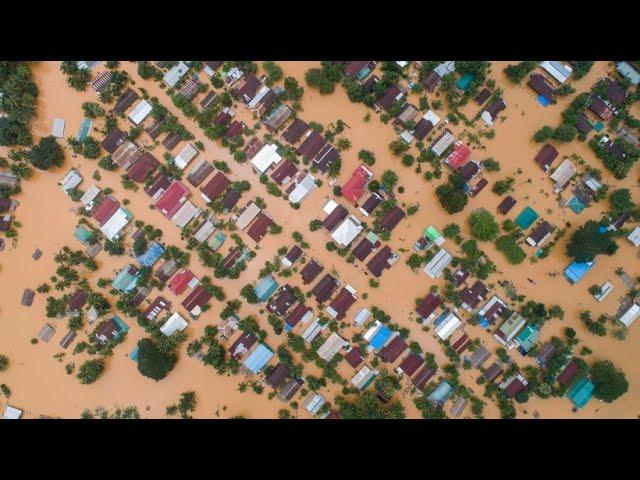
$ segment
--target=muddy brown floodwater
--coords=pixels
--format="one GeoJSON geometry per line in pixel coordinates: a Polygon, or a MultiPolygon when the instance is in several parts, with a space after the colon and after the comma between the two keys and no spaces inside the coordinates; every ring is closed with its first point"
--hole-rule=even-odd
{"type": "MultiPolygon", "coordinates": [[[[81,248],[72,235],[78,218],[71,210],[76,206],[56,184],[72,165],[83,174],[82,190],[92,183],[112,188],[118,200],[128,199],[135,218],[163,229],[163,241],[185,248],[177,227],[149,206],[150,200],[141,189],[136,192],[122,189],[119,172],[100,171],[101,181],[91,180],[98,161],[72,157],[68,149],[64,166],[47,172],[35,171],[33,177],[23,183],[16,215],[21,224],[17,248],[10,245],[0,255],[0,352],[10,356],[11,366],[0,377],[13,390],[10,403],[25,410],[25,417],[45,415],[76,419],[85,408],[136,405],[143,417],[164,418],[166,406],[176,401],[182,391],[195,390],[199,396],[195,418],[225,418],[238,415],[254,418],[273,418],[285,404],[250,391],[238,392],[239,377],[217,376],[213,369],[186,355],[186,343],[181,346],[179,363],[167,378],[157,383],[141,376],[128,356],[144,333],[134,320],[122,317],[130,327],[127,337],[107,360],[107,371],[96,383],[86,386],[64,371],[64,364],[74,362],[77,368],[86,357],[67,351],[61,363],[52,357],[61,350],[58,342],[66,330],[66,319],[47,320],[44,311],[46,295],[37,294],[31,309],[20,305],[22,291],[47,281],[56,269],[52,256],[64,245],[81,248]],[[49,343],[30,344],[45,321],[55,324],[58,332],[49,343]],[[37,263],[30,256],[36,247],[45,253],[37,263]]],[[[415,240],[428,224],[441,229],[452,221],[461,225],[467,238],[466,216],[475,208],[484,207],[493,212],[501,199],[486,188],[460,214],[448,215],[439,205],[433,191],[441,181],[428,182],[389,153],[388,145],[398,135],[363,104],[352,104],[340,86],[330,96],[322,96],[304,83],[304,71],[320,62],[286,62],[279,62],[286,76],[295,77],[305,88],[300,118],[327,126],[341,118],[348,126],[343,135],[350,139],[353,147],[342,154],[343,166],[336,184],[343,185],[359,163],[356,153],[362,148],[375,152],[376,162],[372,169],[378,178],[386,168],[395,169],[404,192],[397,197],[403,205],[420,204],[418,213],[404,219],[394,231],[389,244],[402,258],[380,278],[380,288],[371,288],[364,264],[347,264],[343,258],[324,249],[329,237],[323,230],[309,232],[308,221],[323,217],[321,207],[332,194],[328,179],[293,213],[285,200],[270,196],[248,164],[235,164],[228,151],[203,136],[196,123],[178,110],[158,83],[141,79],[133,62],[120,63],[139,87],[156,97],[206,146],[202,154],[209,160],[226,160],[231,168],[231,180],[247,179],[253,186],[241,202],[260,195],[267,202],[267,211],[283,229],[282,235],[264,237],[247,269],[237,280],[220,280],[229,298],[238,298],[240,287],[255,280],[265,261],[272,260],[278,247],[294,245],[290,234],[297,229],[311,246],[306,255],[318,258],[328,272],[335,270],[341,281],[356,287],[359,301],[348,311],[343,337],[350,340],[356,330],[351,327],[351,318],[360,307],[375,305],[389,313],[393,321],[408,329],[424,351],[433,352],[440,366],[448,361],[432,332],[424,332],[413,316],[414,300],[426,293],[433,282],[420,271],[414,274],[404,263],[415,240]]],[[[625,341],[590,335],[578,319],[579,311],[591,310],[595,319],[602,313],[614,313],[625,288],[613,270],[622,265],[633,278],[639,275],[635,249],[622,239],[616,256],[598,258],[596,265],[580,284],[570,286],[560,275],[550,278],[549,273],[562,271],[568,263],[564,251],[567,234],[544,260],[511,267],[492,245],[482,245],[499,271],[486,282],[505,298],[496,281],[507,278],[526,298],[560,306],[566,311],[563,322],[555,319],[545,324],[539,341],[545,341],[572,325],[581,341],[594,352],[587,360],[609,359],[626,372],[630,391],[611,405],[594,400],[574,415],[567,398],[542,400],[533,395],[527,405],[516,404],[519,417],[531,418],[535,410],[544,418],[631,418],[639,415],[640,375],[637,326],[633,325],[625,341]],[[614,284],[614,292],[601,303],[596,302],[586,289],[609,280],[614,284]],[[528,284],[527,277],[536,279],[536,285],[528,284]]],[[[483,173],[490,183],[509,174],[516,178],[515,196],[519,202],[508,217],[513,218],[528,203],[545,219],[561,228],[566,220],[574,226],[600,217],[605,205],[595,203],[579,215],[559,207],[550,181],[532,161],[539,147],[530,138],[544,124],[555,126],[572,97],[545,108],[538,104],[530,88],[510,84],[501,71],[508,62],[493,62],[491,76],[504,91],[506,120],[495,125],[495,138],[483,141],[487,150],[473,150],[471,159],[481,160],[491,156],[501,164],[501,172],[483,173]]],[[[93,89],[80,93],[68,87],[57,62],[37,62],[32,71],[39,90],[37,119],[32,123],[36,138],[50,134],[53,118],[65,118],[65,137],[75,136],[82,120],[82,102],[97,100],[93,89]]],[[[630,187],[636,197],[637,166],[624,181],[614,181],[585,143],[577,142],[557,146],[562,157],[576,154],[603,171],[605,184],[630,187]]],[[[112,277],[131,257],[110,257],[103,252],[97,258],[99,270],[87,276],[93,287],[99,277],[112,277]]],[[[186,329],[190,341],[201,335],[205,325],[219,323],[220,302],[212,301],[212,308],[186,329]]],[[[586,90],[611,67],[605,62],[597,62],[586,77],[573,83],[578,92],[586,90]]],[[[241,315],[255,314],[268,334],[267,342],[273,349],[284,341],[284,335],[276,336],[261,313],[244,302],[241,315]]],[[[499,347],[489,332],[467,324],[464,329],[493,352],[499,347]]],[[[479,372],[461,370],[462,382],[481,398],[484,389],[475,384],[479,372]]],[[[251,127],[257,122],[242,104],[235,107],[236,115],[251,127]]],[[[210,275],[193,254],[190,267],[197,276],[210,275]]],[[[409,418],[421,417],[408,395],[403,400],[409,418]]],[[[163,146],[154,147],[145,132],[139,141],[152,147],[157,158],[162,160],[163,146]]],[[[166,289],[162,292],[182,314],[181,300],[166,289]]],[[[337,369],[348,381],[354,372],[344,361],[337,369]]],[[[494,418],[500,414],[492,402],[487,402],[485,417],[494,418]]],[[[330,384],[321,391],[330,400],[340,389],[330,384]]],[[[477,113],[478,106],[470,103],[463,111],[470,117],[477,113]]],[[[296,273],[287,281],[305,290],[296,273]]],[[[305,364],[305,374],[319,374],[316,366],[305,364]]],[[[190,200],[202,207],[206,206],[195,192],[190,200]]],[[[103,135],[93,126],[92,136],[101,141],[103,135]]],[[[255,249],[255,242],[241,233],[248,246],[255,249]]],[[[464,126],[448,126],[459,136],[464,126]]],[[[301,419],[310,417],[300,408],[296,413],[301,419]]],[[[412,94],[411,101],[417,105],[418,97],[412,94]]],[[[129,126],[120,119],[121,129],[129,126]]],[[[317,307],[311,298],[306,304],[317,307]]],[[[405,388],[411,383],[403,377],[405,388]]],[[[529,257],[534,251],[526,246],[529,257]]],[[[351,205],[350,210],[362,219],[351,205]]]]}

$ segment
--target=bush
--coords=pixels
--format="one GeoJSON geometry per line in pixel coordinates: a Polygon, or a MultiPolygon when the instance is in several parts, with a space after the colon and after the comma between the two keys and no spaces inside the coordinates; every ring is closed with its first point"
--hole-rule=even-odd
{"type": "Polygon", "coordinates": [[[518,264],[522,263],[526,259],[526,255],[523,249],[517,244],[516,237],[513,235],[503,235],[496,240],[495,244],[497,249],[503,253],[506,257],[509,263],[514,264],[518,264]]]}

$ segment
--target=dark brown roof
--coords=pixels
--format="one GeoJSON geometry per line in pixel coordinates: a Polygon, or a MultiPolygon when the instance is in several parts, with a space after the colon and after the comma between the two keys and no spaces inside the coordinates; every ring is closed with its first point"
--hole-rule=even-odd
{"type": "Polygon", "coordinates": [[[487,382],[491,382],[495,380],[499,376],[503,373],[504,370],[501,364],[495,361],[489,368],[487,368],[483,375],[487,382]]]}
{"type": "Polygon", "coordinates": [[[284,401],[289,401],[301,387],[304,382],[302,379],[295,378],[297,379],[292,379],[288,382],[285,385],[282,389],[279,394],[279,398],[284,401]]]}
{"type": "Polygon", "coordinates": [[[453,350],[459,355],[460,354],[471,344],[471,340],[468,335],[465,333],[459,337],[452,345],[453,350]]]}
{"type": "Polygon", "coordinates": [[[313,259],[312,259],[301,269],[301,275],[303,280],[303,284],[307,284],[311,283],[324,268],[323,266],[313,259]]]}
{"type": "Polygon", "coordinates": [[[505,214],[509,212],[517,202],[512,196],[506,196],[498,206],[497,209],[499,213],[505,214]]]}
{"type": "Polygon", "coordinates": [[[298,324],[301,320],[307,313],[307,312],[311,311],[311,308],[305,305],[304,302],[301,302],[292,310],[286,318],[284,322],[293,327],[298,324]]]}
{"type": "Polygon", "coordinates": [[[260,81],[253,74],[249,74],[244,77],[244,83],[240,87],[235,90],[239,98],[246,103],[250,102],[256,94],[261,85],[260,81]]]}
{"type": "Polygon", "coordinates": [[[356,299],[352,292],[345,287],[344,286],[330,304],[329,307],[333,309],[336,313],[335,319],[339,320],[344,318],[346,311],[355,303],[356,299]]]}
{"type": "Polygon", "coordinates": [[[553,226],[548,222],[543,220],[539,223],[531,233],[528,238],[532,239],[536,245],[546,236],[553,231],[553,226]]]}
{"type": "Polygon", "coordinates": [[[226,270],[233,268],[237,260],[241,257],[242,253],[242,249],[237,246],[233,246],[229,251],[226,257],[222,260],[221,264],[223,268],[228,269],[226,270]]]}
{"type": "Polygon", "coordinates": [[[163,126],[166,124],[166,118],[162,118],[158,120],[153,121],[155,122],[147,128],[145,130],[150,137],[154,140],[162,133],[163,126]]]}
{"type": "Polygon", "coordinates": [[[243,150],[243,152],[248,160],[252,160],[259,150],[263,147],[263,143],[258,137],[254,136],[247,143],[243,150]]]}
{"type": "Polygon", "coordinates": [[[152,197],[161,190],[165,190],[171,185],[171,180],[167,176],[162,173],[158,173],[154,178],[152,182],[144,189],[145,193],[152,197]]]}
{"type": "Polygon", "coordinates": [[[365,211],[366,213],[371,214],[383,200],[382,196],[375,192],[372,192],[368,199],[363,203],[360,209],[365,211]]]}
{"type": "Polygon", "coordinates": [[[290,285],[287,284],[280,287],[267,306],[267,310],[280,316],[284,315],[293,304],[297,300],[290,285]]]}
{"type": "Polygon", "coordinates": [[[374,256],[367,264],[367,269],[376,277],[380,277],[385,269],[389,269],[391,265],[387,262],[393,255],[393,253],[389,247],[386,245],[377,252],[374,256]]]}
{"type": "Polygon", "coordinates": [[[558,376],[557,379],[560,384],[564,386],[569,385],[574,378],[578,373],[580,369],[578,363],[575,359],[572,359],[558,376]]]}
{"type": "Polygon", "coordinates": [[[278,363],[278,364],[265,379],[267,384],[274,388],[279,388],[289,374],[290,370],[286,365],[282,363],[278,363]]]}
{"type": "Polygon", "coordinates": [[[195,187],[199,186],[209,175],[213,172],[214,168],[212,164],[204,159],[201,159],[192,169],[188,175],[187,179],[190,184],[195,187]]]}
{"type": "Polygon", "coordinates": [[[235,206],[241,197],[241,192],[233,188],[229,188],[225,193],[221,201],[223,208],[228,211],[235,207],[235,206]]]}
{"type": "Polygon", "coordinates": [[[470,160],[461,167],[458,172],[464,180],[468,182],[473,179],[475,175],[479,172],[480,168],[478,164],[474,160],[470,160]]]}
{"type": "Polygon", "coordinates": [[[555,147],[547,143],[541,149],[538,153],[535,158],[536,163],[546,172],[555,159],[558,155],[558,152],[555,147]]]}
{"type": "Polygon", "coordinates": [[[287,184],[298,172],[298,168],[295,163],[289,160],[285,160],[272,172],[271,177],[276,184],[281,185],[286,182],[287,184]]]}
{"type": "Polygon", "coordinates": [[[378,240],[374,245],[368,238],[364,237],[353,250],[352,253],[358,261],[364,261],[369,254],[376,248],[381,244],[378,240]]]}
{"type": "Polygon", "coordinates": [[[128,88],[118,99],[112,111],[119,116],[121,114],[139,98],[139,96],[132,88],[128,88]]]}
{"type": "Polygon", "coordinates": [[[387,112],[389,112],[396,100],[396,97],[402,92],[397,85],[392,85],[386,90],[382,96],[378,99],[376,103],[387,112]]]}
{"type": "Polygon", "coordinates": [[[459,296],[462,303],[467,305],[466,309],[467,308],[471,310],[478,306],[478,305],[484,298],[489,291],[487,287],[480,281],[476,280],[473,285],[469,288],[462,291],[459,296]]]}
{"type": "Polygon", "coordinates": [[[131,180],[140,183],[145,182],[148,177],[159,165],[159,161],[149,152],[145,151],[135,162],[127,172],[127,177],[131,180]]]}
{"type": "Polygon", "coordinates": [[[162,145],[168,150],[170,151],[181,142],[181,136],[177,133],[169,133],[162,142],[162,145]]]}
{"type": "Polygon", "coordinates": [[[212,90],[207,95],[200,103],[200,106],[204,109],[205,109],[213,104],[215,104],[217,100],[217,96],[216,92],[212,90]]]}
{"type": "Polygon", "coordinates": [[[453,273],[453,282],[455,287],[459,287],[469,276],[470,272],[462,268],[453,273]]]}
{"type": "Polygon", "coordinates": [[[483,90],[479,92],[477,96],[473,99],[475,100],[476,104],[481,105],[488,100],[488,99],[491,95],[491,93],[489,89],[488,88],[484,88],[483,90]]]}
{"type": "Polygon", "coordinates": [[[352,78],[356,78],[359,73],[368,65],[369,65],[370,61],[350,61],[344,71],[346,75],[352,78]]]}
{"type": "Polygon", "coordinates": [[[435,89],[441,81],[441,77],[433,70],[424,77],[423,82],[425,89],[431,93],[433,93],[435,89]]]}
{"type": "Polygon", "coordinates": [[[586,134],[593,130],[593,126],[591,124],[587,119],[584,114],[580,112],[576,116],[575,125],[577,129],[580,133],[586,134]]]}
{"type": "Polygon", "coordinates": [[[35,296],[35,291],[27,288],[23,292],[23,294],[21,300],[21,305],[26,306],[31,306],[33,302],[33,300],[35,296]]]}
{"type": "Polygon", "coordinates": [[[556,347],[553,342],[548,342],[543,344],[539,351],[538,355],[535,357],[542,367],[553,357],[556,351],[556,347]]]}
{"type": "Polygon", "coordinates": [[[61,339],[60,344],[61,347],[66,349],[73,342],[77,336],[77,332],[71,330],[61,339]]]}
{"type": "Polygon", "coordinates": [[[151,291],[148,287],[140,287],[136,292],[136,293],[131,301],[131,304],[135,307],[137,307],[147,298],[151,291]]]}
{"type": "Polygon", "coordinates": [[[378,77],[374,74],[369,77],[363,84],[364,93],[367,95],[373,92],[375,88],[375,87],[379,82],[380,81],[378,77]]]}
{"type": "Polygon", "coordinates": [[[110,319],[102,322],[96,330],[95,335],[98,342],[104,345],[106,344],[115,338],[121,330],[121,326],[112,319],[110,319]]]}
{"type": "Polygon", "coordinates": [[[602,119],[607,120],[612,117],[613,113],[606,103],[596,95],[591,95],[590,99],[590,103],[588,108],[602,119]]]}
{"type": "Polygon", "coordinates": [[[213,124],[217,126],[226,124],[231,120],[232,116],[228,111],[222,110],[224,111],[219,112],[217,116],[213,119],[213,124]]]}
{"type": "Polygon", "coordinates": [[[309,161],[319,152],[326,142],[325,138],[319,133],[312,130],[310,133],[296,151],[297,154],[306,157],[309,161]]]}
{"type": "Polygon", "coordinates": [[[418,315],[422,318],[428,318],[438,307],[442,302],[440,298],[437,294],[429,293],[425,298],[415,310],[418,315]]]}
{"type": "Polygon", "coordinates": [[[477,183],[470,187],[469,191],[469,195],[473,197],[475,196],[481,191],[488,185],[488,180],[485,178],[480,178],[477,183]]]}
{"type": "Polygon", "coordinates": [[[346,218],[348,214],[348,210],[343,206],[338,204],[331,213],[327,216],[323,222],[323,225],[327,230],[332,231],[340,222],[346,218]]]}
{"type": "Polygon", "coordinates": [[[488,112],[492,119],[493,120],[495,120],[498,114],[499,113],[505,109],[506,109],[506,105],[503,99],[501,98],[497,98],[492,104],[487,107],[485,111],[488,112]]]}
{"type": "Polygon", "coordinates": [[[379,355],[382,360],[386,362],[393,363],[408,347],[400,335],[397,335],[384,347],[380,351],[379,355]]]}
{"type": "Polygon", "coordinates": [[[217,199],[224,191],[230,184],[231,182],[223,173],[219,171],[214,175],[211,179],[204,187],[200,188],[200,190],[204,196],[206,196],[209,201],[213,201],[217,199]]]}
{"type": "Polygon", "coordinates": [[[86,304],[87,296],[86,292],[81,289],[77,289],[74,293],[69,299],[67,303],[68,308],[72,311],[78,310],[82,308],[86,304]]]}
{"type": "Polygon", "coordinates": [[[102,146],[109,154],[113,154],[116,150],[124,141],[126,137],[126,134],[118,128],[115,128],[109,132],[102,142],[102,146]]]}
{"type": "Polygon", "coordinates": [[[322,172],[324,173],[328,170],[331,165],[340,155],[339,150],[329,143],[326,143],[322,148],[315,157],[313,161],[314,165],[322,172]]]}
{"type": "Polygon", "coordinates": [[[260,212],[247,231],[248,236],[254,240],[255,242],[259,243],[266,234],[270,226],[275,224],[273,220],[269,216],[263,212],[260,212]]]}
{"type": "MultiPolygon", "coordinates": [[[[323,303],[330,298],[335,291],[339,285],[338,281],[331,275],[327,273],[313,288],[311,291],[314,296],[315,296],[318,303],[323,303]]],[[[303,279],[304,277],[304,270],[303,272],[303,279]]]]}
{"type": "Polygon", "coordinates": [[[160,312],[164,310],[168,310],[171,306],[171,302],[168,301],[161,296],[158,296],[149,306],[144,312],[143,315],[150,321],[154,321],[160,313],[160,312]]]}
{"type": "Polygon", "coordinates": [[[414,353],[410,353],[401,363],[399,367],[404,373],[410,377],[416,372],[419,367],[423,365],[424,361],[422,357],[414,353]]]}
{"type": "Polygon", "coordinates": [[[627,92],[625,88],[618,82],[605,79],[607,86],[607,97],[611,102],[617,106],[621,106],[625,103],[627,96],[627,92]]]}
{"type": "Polygon", "coordinates": [[[204,64],[212,70],[215,71],[221,66],[222,66],[224,62],[222,61],[204,61],[204,64]]]}
{"type": "Polygon", "coordinates": [[[349,352],[345,354],[344,358],[353,368],[357,368],[363,361],[359,348],[354,346],[349,352]]]}
{"type": "Polygon", "coordinates": [[[189,312],[198,306],[202,308],[203,306],[207,304],[212,297],[212,294],[205,289],[203,285],[200,284],[195,287],[183,301],[181,305],[189,312]]]}
{"type": "Polygon", "coordinates": [[[238,360],[243,357],[246,352],[256,343],[258,339],[256,335],[250,332],[242,332],[238,338],[232,345],[229,349],[231,355],[238,360]]]}
{"type": "Polygon", "coordinates": [[[299,118],[295,118],[293,121],[283,133],[282,136],[285,140],[291,144],[298,142],[302,136],[306,133],[309,128],[308,124],[299,118]]]}
{"type": "Polygon", "coordinates": [[[395,206],[387,212],[381,219],[379,223],[381,228],[389,232],[391,232],[406,215],[404,211],[398,206],[395,206]]]}
{"type": "Polygon", "coordinates": [[[519,393],[523,391],[526,387],[524,383],[516,376],[506,387],[504,390],[505,395],[509,398],[513,398],[519,393]]]}
{"type": "Polygon", "coordinates": [[[242,134],[244,130],[244,123],[238,120],[234,120],[225,132],[223,136],[227,139],[231,139],[236,136],[242,134]]]}
{"type": "Polygon", "coordinates": [[[555,89],[548,83],[544,76],[537,73],[532,73],[528,82],[528,86],[548,100],[552,101],[555,99],[556,95],[555,89]]]}
{"type": "Polygon", "coordinates": [[[422,118],[416,123],[415,128],[413,132],[413,136],[419,141],[422,141],[429,133],[433,128],[433,123],[429,120],[422,118]]]}
{"type": "Polygon", "coordinates": [[[298,245],[294,245],[287,253],[285,257],[292,264],[296,262],[298,258],[302,255],[302,250],[298,245]]]}
{"type": "Polygon", "coordinates": [[[427,365],[426,365],[413,377],[412,382],[419,391],[423,392],[425,387],[427,383],[433,376],[435,372],[427,365]]]}

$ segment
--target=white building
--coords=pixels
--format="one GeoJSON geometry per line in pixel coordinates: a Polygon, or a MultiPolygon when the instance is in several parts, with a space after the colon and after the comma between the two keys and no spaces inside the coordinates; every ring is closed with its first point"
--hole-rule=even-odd
{"type": "Polygon", "coordinates": [[[627,237],[628,240],[636,247],[640,246],[640,227],[636,227],[627,237]]]}
{"type": "Polygon", "coordinates": [[[571,160],[566,157],[562,163],[553,173],[550,177],[555,183],[554,186],[554,193],[558,193],[563,190],[571,179],[575,175],[577,171],[575,166],[571,160]]]}
{"type": "Polygon", "coordinates": [[[594,295],[594,298],[599,302],[601,302],[610,294],[613,289],[613,285],[609,282],[605,282],[600,288],[600,292],[594,295]]]}
{"type": "Polygon", "coordinates": [[[52,135],[57,138],[64,138],[64,136],[65,120],[60,118],[55,118],[53,122],[53,124],[52,135]]]}
{"type": "Polygon", "coordinates": [[[462,324],[462,322],[453,312],[449,312],[441,319],[436,320],[437,325],[435,328],[435,332],[438,337],[443,340],[447,340],[462,324]]]}
{"type": "Polygon", "coordinates": [[[164,82],[170,87],[174,87],[181,78],[186,74],[189,69],[185,62],[181,61],[179,63],[166,72],[163,78],[164,82]]]}
{"type": "Polygon", "coordinates": [[[188,200],[186,200],[180,208],[174,215],[170,220],[180,228],[184,228],[191,220],[200,214],[201,210],[188,200]]]}
{"type": "Polygon", "coordinates": [[[317,353],[319,357],[328,362],[330,362],[340,350],[342,350],[348,343],[340,335],[335,332],[333,332],[322,345],[318,348],[317,353]]]}
{"type": "Polygon", "coordinates": [[[356,373],[356,375],[351,379],[351,383],[358,389],[362,390],[368,386],[376,376],[378,372],[365,365],[356,373]]]}
{"type": "Polygon", "coordinates": [[[278,146],[275,144],[267,144],[262,147],[251,161],[251,163],[255,170],[262,175],[266,173],[271,166],[279,164],[282,159],[281,155],[277,152],[278,146]]]}
{"type": "Polygon", "coordinates": [[[450,264],[453,259],[453,257],[446,249],[442,248],[436,254],[425,266],[423,270],[430,278],[435,279],[439,278],[442,274],[443,270],[450,264]]]}
{"type": "Polygon", "coordinates": [[[355,216],[351,215],[349,217],[345,218],[343,222],[338,226],[331,236],[336,243],[341,246],[344,247],[348,246],[358,235],[363,229],[363,227],[361,223],[355,216]]]}
{"type": "Polygon", "coordinates": [[[16,408],[6,404],[5,409],[3,415],[3,419],[6,420],[15,420],[19,419],[22,415],[23,414],[22,410],[16,408]]]}
{"type": "Polygon", "coordinates": [[[88,208],[92,208],[94,204],[95,199],[100,192],[100,188],[92,184],[83,195],[79,201],[88,208]]]}
{"type": "Polygon", "coordinates": [[[371,313],[368,309],[364,308],[361,308],[356,315],[354,320],[354,324],[355,326],[359,326],[363,324],[371,317],[371,313]]]}
{"type": "Polygon", "coordinates": [[[183,148],[179,153],[174,159],[174,164],[182,170],[193,160],[198,153],[198,151],[192,144],[186,144],[183,148]]]}
{"type": "Polygon", "coordinates": [[[300,203],[308,195],[312,192],[317,188],[316,180],[314,176],[310,174],[306,174],[293,188],[289,194],[288,199],[291,203],[300,203]]]}
{"type": "Polygon", "coordinates": [[[571,66],[562,63],[558,61],[544,61],[539,65],[557,81],[562,84],[568,79],[572,72],[571,66]]]}
{"type": "Polygon", "coordinates": [[[237,218],[236,221],[236,225],[238,229],[242,230],[247,227],[260,212],[262,210],[252,201],[237,218]]]}
{"type": "Polygon", "coordinates": [[[628,328],[640,315],[640,306],[635,301],[621,311],[618,315],[618,320],[622,323],[628,328]]]}
{"type": "Polygon", "coordinates": [[[182,331],[188,326],[188,322],[178,313],[176,312],[168,319],[160,329],[161,332],[166,336],[170,336],[177,331],[182,331]]]}
{"type": "Polygon", "coordinates": [[[82,178],[78,171],[72,168],[63,178],[60,182],[61,187],[66,194],[69,194],[70,191],[74,189],[82,182],[82,178]]]}
{"type": "Polygon", "coordinates": [[[128,117],[135,125],[139,125],[152,111],[152,107],[150,103],[145,100],[141,100],[135,108],[129,113],[128,117]]]}
{"type": "Polygon", "coordinates": [[[127,210],[121,207],[114,213],[111,217],[101,228],[101,232],[105,235],[107,239],[112,240],[118,238],[120,233],[124,227],[128,224],[132,217],[132,214],[127,210]]]}

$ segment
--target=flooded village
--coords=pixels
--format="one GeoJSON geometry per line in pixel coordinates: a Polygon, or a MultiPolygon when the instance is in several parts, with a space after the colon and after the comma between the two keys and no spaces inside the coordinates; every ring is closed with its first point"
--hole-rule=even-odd
{"type": "Polygon", "coordinates": [[[638,418],[640,392],[638,350],[640,219],[637,160],[640,155],[640,67],[633,62],[292,61],[50,62],[3,62],[0,71],[0,366],[0,402],[5,418],[477,418],[638,418]]]}

